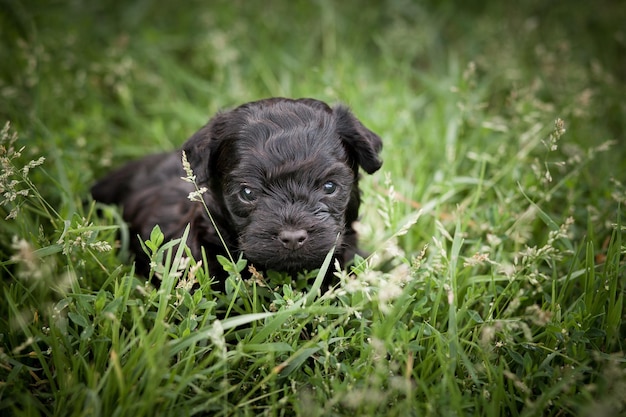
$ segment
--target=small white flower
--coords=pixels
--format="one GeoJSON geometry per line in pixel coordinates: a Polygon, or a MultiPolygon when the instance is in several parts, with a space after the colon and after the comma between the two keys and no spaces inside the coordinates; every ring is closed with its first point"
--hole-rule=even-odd
{"type": "Polygon", "coordinates": [[[189,193],[188,198],[191,201],[202,201],[202,194],[203,194],[209,190],[205,187],[201,187],[197,190],[189,193]]]}
{"type": "Polygon", "coordinates": [[[183,150],[182,155],[182,162],[183,168],[186,174],[186,177],[181,177],[185,182],[194,183],[195,183],[196,179],[196,176],[195,176],[186,156],[186,154],[183,150]]]}

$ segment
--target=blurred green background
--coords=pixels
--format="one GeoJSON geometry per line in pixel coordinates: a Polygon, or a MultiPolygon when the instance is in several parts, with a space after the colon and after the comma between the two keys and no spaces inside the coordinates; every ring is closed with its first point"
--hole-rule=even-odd
{"type": "Polygon", "coordinates": [[[496,1],[265,1],[129,1],[26,1],[2,0],[0,19],[0,118],[11,120],[21,136],[37,142],[43,152],[71,162],[80,182],[86,182],[97,167],[152,151],[177,146],[217,110],[266,96],[311,96],[334,102],[343,100],[355,108],[355,112],[383,134],[391,149],[419,149],[422,140],[437,145],[437,132],[405,131],[401,125],[406,117],[419,121],[431,116],[443,89],[453,86],[469,61],[476,63],[478,87],[487,90],[484,103],[469,103],[486,107],[488,115],[506,111],[511,94],[533,89],[534,96],[548,107],[540,109],[553,115],[568,114],[569,130],[576,131],[580,141],[623,140],[625,117],[624,85],[626,73],[625,5],[617,1],[524,1],[514,5],[496,1]],[[390,108],[401,109],[405,114],[384,114],[390,108]]]}

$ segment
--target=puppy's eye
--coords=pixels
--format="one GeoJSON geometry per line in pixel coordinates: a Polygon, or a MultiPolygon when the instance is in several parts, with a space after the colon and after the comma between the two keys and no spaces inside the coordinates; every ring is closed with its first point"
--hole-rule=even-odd
{"type": "Polygon", "coordinates": [[[239,196],[242,201],[249,203],[254,202],[256,199],[256,195],[254,191],[250,188],[245,186],[243,186],[239,192],[239,196]]]}
{"type": "Polygon", "coordinates": [[[323,192],[328,195],[334,194],[337,189],[337,185],[334,182],[330,181],[329,181],[325,183],[324,183],[322,187],[323,192]]]}

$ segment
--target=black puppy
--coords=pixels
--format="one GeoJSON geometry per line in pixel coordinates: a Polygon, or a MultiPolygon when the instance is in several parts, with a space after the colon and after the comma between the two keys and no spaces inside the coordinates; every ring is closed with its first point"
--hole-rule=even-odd
{"type": "MultiPolygon", "coordinates": [[[[91,190],[94,199],[104,203],[121,205],[132,235],[147,239],[155,224],[159,225],[167,240],[181,237],[186,224],[190,224],[188,244],[195,259],[201,259],[201,248],[205,249],[211,274],[223,280],[225,275],[215,256],[226,252],[202,204],[188,200],[189,193],[195,190],[194,185],[182,180],[186,175],[181,162],[184,150],[199,186],[208,188],[202,196],[229,250],[235,256],[242,252],[245,258],[258,269],[270,269],[292,273],[319,268],[331,247],[337,242],[335,257],[344,266],[358,253],[356,234],[352,226],[358,215],[360,200],[358,167],[371,174],[380,168],[381,138],[365,127],[343,106],[330,107],[325,103],[312,99],[271,98],[245,104],[230,111],[220,112],[186,142],[181,150],[147,157],[127,164],[96,183],[91,190]]],[[[131,243],[139,272],[146,274],[149,266],[138,239],[134,238],[131,243]]]]}

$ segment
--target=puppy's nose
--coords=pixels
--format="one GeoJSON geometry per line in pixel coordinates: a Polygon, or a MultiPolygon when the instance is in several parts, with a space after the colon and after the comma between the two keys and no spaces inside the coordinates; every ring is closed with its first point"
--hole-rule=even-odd
{"type": "Polygon", "coordinates": [[[290,250],[296,250],[302,247],[308,238],[308,234],[306,230],[301,229],[295,230],[283,230],[279,233],[278,237],[284,247],[290,250]]]}

